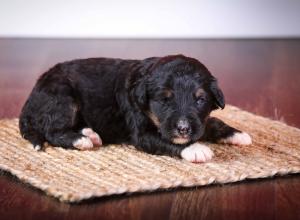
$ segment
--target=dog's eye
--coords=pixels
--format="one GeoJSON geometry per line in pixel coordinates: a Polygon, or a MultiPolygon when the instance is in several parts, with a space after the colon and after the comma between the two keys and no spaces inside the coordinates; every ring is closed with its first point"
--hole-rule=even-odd
{"type": "Polygon", "coordinates": [[[170,102],[171,98],[169,97],[161,97],[160,102],[160,103],[164,104],[168,104],[170,102]]]}
{"type": "Polygon", "coordinates": [[[171,99],[170,97],[166,97],[161,95],[159,95],[155,97],[154,96],[153,100],[162,104],[164,104],[168,103],[171,99]]]}
{"type": "Polygon", "coordinates": [[[198,97],[196,101],[196,104],[199,106],[203,105],[205,102],[205,97],[198,97]]]}

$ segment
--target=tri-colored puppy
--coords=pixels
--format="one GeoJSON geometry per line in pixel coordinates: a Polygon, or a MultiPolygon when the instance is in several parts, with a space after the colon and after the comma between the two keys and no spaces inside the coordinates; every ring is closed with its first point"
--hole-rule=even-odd
{"type": "Polygon", "coordinates": [[[204,162],[210,160],[213,156],[213,152],[206,146],[197,141],[221,142],[235,144],[251,144],[251,139],[249,135],[227,125],[220,120],[209,116],[211,112],[219,107],[224,108],[225,104],[223,94],[214,78],[205,66],[195,59],[179,55],[162,57],[154,57],[141,60],[128,60],[104,58],[95,58],[70,61],[58,64],[42,75],[37,82],[23,108],[20,118],[20,130],[23,137],[31,142],[35,149],[41,149],[45,142],[66,148],[89,149],[102,144],[114,144],[125,143],[133,145],[137,148],[151,154],[161,154],[181,157],[192,162],[204,162]]]}

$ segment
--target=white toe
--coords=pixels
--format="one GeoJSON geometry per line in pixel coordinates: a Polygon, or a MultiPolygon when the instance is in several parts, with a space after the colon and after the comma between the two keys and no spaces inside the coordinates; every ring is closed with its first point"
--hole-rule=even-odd
{"type": "Polygon", "coordinates": [[[91,139],[87,137],[83,137],[79,139],[77,139],[77,140],[73,142],[73,146],[78,149],[83,150],[89,149],[93,148],[93,144],[91,140],[89,140],[91,139]]]}
{"type": "Polygon", "coordinates": [[[85,128],[81,130],[81,133],[86,136],[90,138],[90,139],[94,145],[100,146],[102,145],[102,141],[99,135],[90,128],[85,128]]]}
{"type": "Polygon", "coordinates": [[[219,141],[221,143],[237,145],[248,145],[252,144],[252,140],[249,134],[244,132],[238,132],[234,133],[231,137],[225,138],[219,141]]]}
{"type": "Polygon", "coordinates": [[[210,148],[204,145],[197,143],[195,143],[183,149],[181,153],[181,157],[186,160],[190,162],[196,163],[205,162],[211,160],[214,154],[210,148]]]}
{"type": "Polygon", "coordinates": [[[81,131],[82,134],[86,136],[88,136],[92,134],[93,133],[95,132],[90,128],[83,128],[81,131]]]}
{"type": "Polygon", "coordinates": [[[94,145],[101,146],[102,144],[102,140],[101,139],[97,133],[94,133],[89,136],[89,137],[93,143],[94,145]]]}
{"type": "Polygon", "coordinates": [[[35,145],[34,148],[34,150],[38,151],[41,150],[41,146],[39,145],[35,145]]]}

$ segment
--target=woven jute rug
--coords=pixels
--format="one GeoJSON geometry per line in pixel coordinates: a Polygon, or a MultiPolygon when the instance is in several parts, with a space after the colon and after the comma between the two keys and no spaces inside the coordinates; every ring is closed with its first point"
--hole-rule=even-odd
{"type": "Polygon", "coordinates": [[[98,197],[126,193],[157,190],[178,187],[200,186],[215,183],[224,183],[235,182],[248,179],[262,178],[300,172],[300,130],[286,125],[280,122],[260,117],[228,105],[224,110],[216,111],[213,115],[223,120],[229,124],[249,133],[253,139],[253,144],[249,146],[240,146],[208,144],[216,155],[210,163],[194,164],[177,158],[150,155],[136,150],[131,146],[104,146],[94,151],[87,151],[67,150],[50,146],[46,148],[44,152],[36,152],[28,142],[21,138],[18,129],[18,120],[0,120],[0,168],[10,172],[21,180],[30,184],[63,201],[70,202],[76,202],[93,197],[98,197]]]}

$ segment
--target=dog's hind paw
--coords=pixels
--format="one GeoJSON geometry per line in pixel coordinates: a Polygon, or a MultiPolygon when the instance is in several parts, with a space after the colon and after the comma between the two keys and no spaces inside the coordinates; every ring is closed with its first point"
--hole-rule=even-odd
{"type": "Polygon", "coordinates": [[[34,150],[39,151],[43,148],[39,145],[35,145],[34,148],[34,150]]]}
{"type": "Polygon", "coordinates": [[[214,155],[211,149],[208,147],[199,143],[195,143],[185,148],[181,151],[181,157],[186,160],[190,162],[197,163],[206,162],[212,159],[213,155],[214,155]]]}
{"type": "Polygon", "coordinates": [[[93,148],[93,143],[89,137],[82,137],[78,139],[73,142],[73,146],[78,149],[81,150],[87,150],[93,148]]]}
{"type": "Polygon", "coordinates": [[[220,140],[219,143],[231,144],[236,145],[248,145],[252,144],[252,140],[249,134],[244,132],[236,132],[231,136],[220,140]]]}
{"type": "Polygon", "coordinates": [[[99,135],[90,128],[85,128],[81,130],[81,133],[86,136],[89,137],[93,144],[93,145],[97,146],[101,146],[102,145],[102,141],[99,135]]]}

